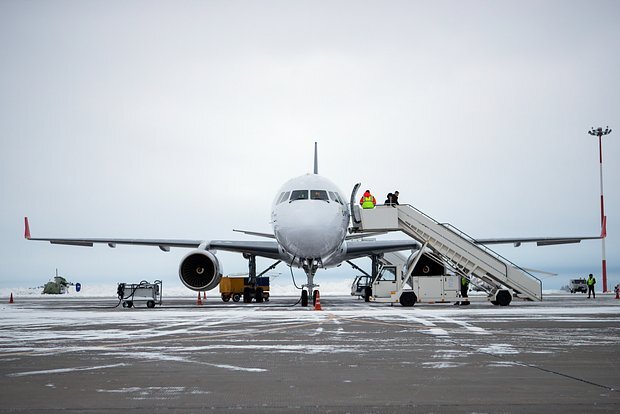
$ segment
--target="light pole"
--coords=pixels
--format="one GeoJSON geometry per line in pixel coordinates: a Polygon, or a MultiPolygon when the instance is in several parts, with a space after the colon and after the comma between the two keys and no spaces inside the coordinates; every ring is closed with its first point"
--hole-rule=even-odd
{"type": "Polygon", "coordinates": [[[604,211],[603,182],[603,172],[602,141],[602,136],[610,134],[613,131],[607,127],[604,130],[600,127],[596,129],[592,128],[588,133],[593,136],[598,136],[599,148],[600,172],[600,187],[601,193],[600,197],[601,203],[601,207],[602,251],[602,270],[603,288],[603,292],[607,292],[607,282],[606,265],[605,248],[606,226],[606,217],[604,211]]]}

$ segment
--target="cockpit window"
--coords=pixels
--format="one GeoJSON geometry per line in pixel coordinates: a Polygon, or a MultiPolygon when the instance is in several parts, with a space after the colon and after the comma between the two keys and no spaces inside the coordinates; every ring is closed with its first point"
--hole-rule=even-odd
{"type": "Polygon", "coordinates": [[[290,200],[292,201],[301,200],[307,200],[308,198],[308,190],[296,190],[292,191],[290,200]]]}
{"type": "Polygon", "coordinates": [[[290,193],[291,192],[285,192],[283,193],[282,193],[278,200],[277,204],[279,204],[283,202],[288,200],[290,193]]]}
{"type": "Polygon", "coordinates": [[[338,203],[343,204],[341,199],[340,198],[337,194],[338,193],[332,192],[330,190],[329,194],[330,198],[334,201],[338,203]]]}
{"type": "Polygon", "coordinates": [[[327,191],[323,190],[310,190],[312,200],[320,200],[329,201],[327,191]]]}

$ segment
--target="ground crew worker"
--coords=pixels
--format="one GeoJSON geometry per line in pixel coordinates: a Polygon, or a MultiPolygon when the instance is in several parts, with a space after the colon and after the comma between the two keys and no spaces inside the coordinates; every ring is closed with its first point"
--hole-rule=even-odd
{"type": "Polygon", "coordinates": [[[376,200],[374,196],[370,193],[370,190],[366,190],[360,200],[361,207],[364,209],[370,209],[374,208],[376,204],[376,200]]]}
{"type": "Polygon", "coordinates": [[[461,276],[461,297],[466,299],[460,303],[463,305],[469,305],[468,297],[469,281],[465,276],[461,276]]]}
{"type": "Polygon", "coordinates": [[[592,297],[595,298],[595,294],[594,287],[596,283],[596,280],[591,273],[589,276],[586,282],[588,287],[588,298],[590,298],[590,293],[592,293],[592,297]]]}

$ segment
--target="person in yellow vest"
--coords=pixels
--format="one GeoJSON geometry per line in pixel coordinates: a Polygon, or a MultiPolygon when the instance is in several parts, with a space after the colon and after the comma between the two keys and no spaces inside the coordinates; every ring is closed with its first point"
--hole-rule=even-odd
{"type": "Polygon", "coordinates": [[[370,209],[374,208],[376,204],[376,200],[374,196],[370,193],[370,190],[366,190],[363,195],[360,199],[360,204],[363,209],[370,209]]]}
{"type": "Polygon", "coordinates": [[[595,294],[594,287],[596,283],[596,280],[591,273],[589,276],[586,282],[587,283],[588,291],[588,298],[590,298],[590,293],[591,293],[593,298],[595,298],[595,294]]]}
{"type": "Polygon", "coordinates": [[[469,281],[470,280],[461,275],[460,278],[460,290],[461,296],[463,299],[461,302],[457,301],[456,300],[455,305],[469,305],[470,303],[468,299],[469,281]]]}

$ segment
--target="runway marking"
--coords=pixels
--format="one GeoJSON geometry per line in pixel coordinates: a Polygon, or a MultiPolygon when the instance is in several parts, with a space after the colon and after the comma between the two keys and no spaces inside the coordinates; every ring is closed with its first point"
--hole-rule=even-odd
{"type": "MultiPolygon", "coordinates": [[[[78,347],[80,351],[86,349],[108,349],[118,347],[126,348],[132,345],[138,346],[170,342],[180,342],[184,340],[190,340],[215,339],[239,336],[246,336],[248,333],[248,329],[240,332],[229,332],[218,334],[194,336],[189,336],[182,338],[159,338],[147,340],[141,340],[137,343],[125,341],[106,344],[100,344],[92,347],[86,346],[82,346],[78,347]]],[[[255,329],[254,332],[266,333],[317,325],[325,322],[325,320],[296,324],[291,324],[272,328],[260,329],[255,329]]],[[[10,353],[0,354],[1,357],[26,356],[36,356],[41,353],[36,350],[31,351],[10,353]]],[[[65,352],[76,352],[75,349],[64,350],[55,348],[54,351],[58,353],[65,352]]]]}
{"type": "Polygon", "coordinates": [[[8,374],[5,376],[12,377],[18,377],[34,375],[51,374],[63,373],[79,371],[85,371],[101,369],[112,368],[124,366],[129,365],[124,363],[120,363],[118,364],[106,365],[102,366],[88,367],[84,367],[66,368],[46,370],[36,371],[32,371],[16,373],[8,374]]]}

